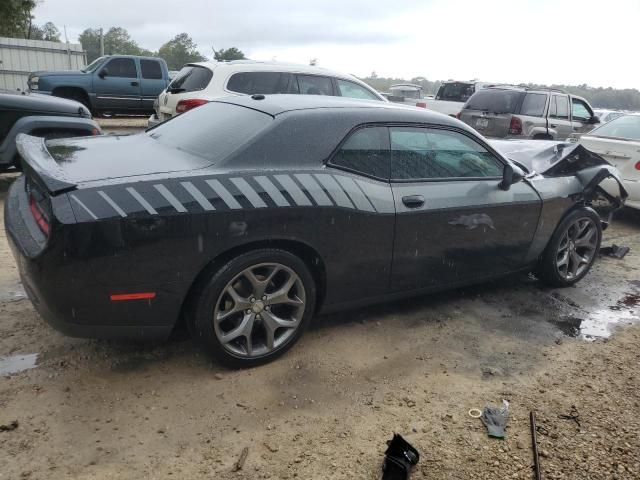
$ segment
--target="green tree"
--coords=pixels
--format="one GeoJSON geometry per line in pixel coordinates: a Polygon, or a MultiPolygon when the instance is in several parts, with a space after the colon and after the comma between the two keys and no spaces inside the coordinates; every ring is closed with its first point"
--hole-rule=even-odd
{"type": "Polygon", "coordinates": [[[240,60],[247,59],[242,51],[235,47],[231,47],[227,49],[221,49],[217,51],[214,50],[215,54],[214,55],[214,59],[218,61],[225,61],[240,60]]]}
{"type": "Polygon", "coordinates": [[[33,15],[33,11],[39,2],[36,0],[0,0],[0,36],[16,38],[30,38],[30,34],[32,27],[33,15]]]}
{"type": "MultiPolygon", "coordinates": [[[[127,30],[121,27],[111,27],[104,35],[104,52],[108,55],[114,54],[127,55],[153,55],[151,52],[140,47],[131,37],[127,30]]],[[[78,39],[84,49],[87,53],[87,61],[90,63],[100,56],[100,33],[99,29],[95,29],[87,28],[79,35],[78,39]]]]}
{"type": "Polygon", "coordinates": [[[158,52],[158,56],[166,60],[169,70],[179,70],[185,63],[204,61],[208,59],[197,50],[197,46],[187,33],[182,33],[177,35],[171,40],[162,45],[158,52]]]}
{"type": "Polygon", "coordinates": [[[57,42],[61,42],[60,36],[60,32],[55,25],[51,22],[47,22],[42,26],[32,25],[29,39],[43,40],[57,42]]]}

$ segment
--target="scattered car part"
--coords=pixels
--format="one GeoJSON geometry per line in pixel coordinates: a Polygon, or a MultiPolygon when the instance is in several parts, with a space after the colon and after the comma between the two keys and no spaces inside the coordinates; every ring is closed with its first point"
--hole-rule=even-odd
{"type": "Polygon", "coordinates": [[[534,466],[534,476],[535,480],[540,480],[542,479],[540,467],[538,448],[537,438],[536,415],[534,411],[530,411],[530,424],[532,443],[533,456],[534,466]]]}
{"type": "Polygon", "coordinates": [[[243,468],[249,453],[249,447],[245,446],[242,451],[239,458],[234,466],[234,472],[238,472],[239,471],[243,468]]]}
{"type": "Polygon", "coordinates": [[[418,463],[420,455],[418,451],[411,445],[399,434],[394,434],[393,438],[387,442],[388,447],[385,452],[385,458],[383,464],[383,473],[382,480],[407,480],[412,467],[418,463]]]}
{"type": "Polygon", "coordinates": [[[579,429],[581,428],[580,419],[580,415],[578,410],[576,406],[572,404],[569,414],[560,414],[559,413],[558,418],[565,420],[570,420],[574,421],[579,429]]]}
{"type": "Polygon", "coordinates": [[[477,419],[481,417],[482,416],[482,412],[481,410],[476,408],[473,408],[468,411],[468,415],[472,418],[477,419]]]}
{"type": "Polygon", "coordinates": [[[504,399],[502,407],[496,407],[486,406],[483,410],[480,419],[487,429],[489,436],[495,438],[505,438],[505,430],[509,417],[509,402],[504,399]]]}
{"type": "Polygon", "coordinates": [[[630,250],[630,247],[624,246],[620,246],[613,244],[612,246],[604,247],[600,249],[600,254],[619,259],[623,259],[630,250]]]}

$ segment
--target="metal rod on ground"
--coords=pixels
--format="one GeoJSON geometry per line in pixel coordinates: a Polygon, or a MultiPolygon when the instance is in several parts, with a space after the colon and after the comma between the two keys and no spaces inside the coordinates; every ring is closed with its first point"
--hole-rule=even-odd
{"type": "Polygon", "coordinates": [[[534,411],[531,411],[530,414],[531,434],[532,440],[532,444],[534,464],[534,476],[535,480],[542,480],[540,469],[538,449],[537,441],[536,424],[536,416],[534,411]]]}

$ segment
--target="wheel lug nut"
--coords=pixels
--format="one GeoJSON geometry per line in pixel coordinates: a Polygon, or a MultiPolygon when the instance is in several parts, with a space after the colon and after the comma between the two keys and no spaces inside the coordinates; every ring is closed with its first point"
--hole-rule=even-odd
{"type": "Polygon", "coordinates": [[[255,317],[259,320],[261,320],[261,315],[257,315],[257,317],[255,317]]]}
{"type": "Polygon", "coordinates": [[[265,295],[263,295],[262,298],[263,301],[267,300],[267,296],[265,295]]]}
{"type": "Polygon", "coordinates": [[[251,303],[254,303],[255,302],[255,298],[253,297],[251,297],[250,300],[251,303]]]}
{"type": "Polygon", "coordinates": [[[249,309],[247,309],[246,312],[247,314],[251,314],[251,310],[249,309]]]}
{"type": "Polygon", "coordinates": [[[268,311],[270,311],[270,306],[266,306],[265,309],[268,311]]]}

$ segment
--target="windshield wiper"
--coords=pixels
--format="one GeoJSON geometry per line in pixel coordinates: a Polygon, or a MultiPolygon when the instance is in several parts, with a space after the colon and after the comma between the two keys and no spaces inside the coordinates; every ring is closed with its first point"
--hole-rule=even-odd
{"type": "Polygon", "coordinates": [[[176,93],[180,93],[186,91],[186,89],[184,88],[169,88],[168,91],[173,94],[176,93]]]}

